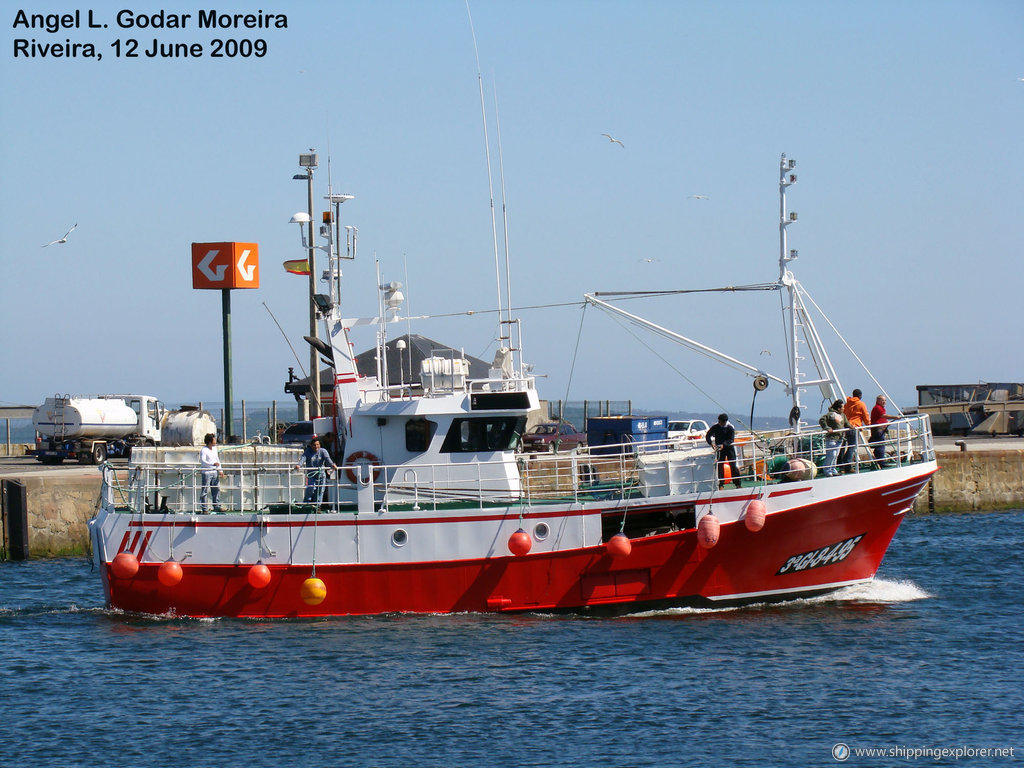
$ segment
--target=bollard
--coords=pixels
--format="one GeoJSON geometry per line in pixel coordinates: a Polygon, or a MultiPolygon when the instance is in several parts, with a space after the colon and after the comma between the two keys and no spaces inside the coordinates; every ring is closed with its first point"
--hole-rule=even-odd
{"type": "Polygon", "coordinates": [[[18,481],[5,479],[0,482],[0,493],[2,497],[4,540],[7,544],[4,554],[12,560],[20,561],[29,559],[28,527],[27,514],[27,498],[25,486],[18,481]]]}

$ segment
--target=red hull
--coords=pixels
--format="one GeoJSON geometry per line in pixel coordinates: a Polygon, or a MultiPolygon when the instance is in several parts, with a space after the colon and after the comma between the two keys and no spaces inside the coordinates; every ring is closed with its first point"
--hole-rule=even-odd
{"type": "Polygon", "coordinates": [[[118,579],[107,566],[106,580],[111,606],[127,611],[194,616],[307,617],[405,612],[424,613],[573,610],[599,608],[619,611],[710,602],[755,602],[823,592],[873,577],[913,497],[931,474],[828,501],[818,501],[769,515],[762,531],[749,532],[742,521],[722,525],[720,539],[712,550],[699,547],[694,529],[633,539],[629,556],[615,560],[600,546],[553,553],[431,563],[318,565],[315,574],[326,585],[326,598],[315,606],[304,602],[299,590],[312,571],[309,565],[270,565],[271,582],[260,590],[248,584],[249,566],[182,564],[183,578],[173,587],[161,585],[156,563],[143,563],[131,579],[118,579]],[[896,504],[892,489],[901,488],[896,504]]]}

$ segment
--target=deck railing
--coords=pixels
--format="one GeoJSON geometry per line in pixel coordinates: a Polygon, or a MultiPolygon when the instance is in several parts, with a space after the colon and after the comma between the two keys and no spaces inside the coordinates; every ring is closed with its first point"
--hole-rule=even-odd
{"type": "MultiPolygon", "coordinates": [[[[237,465],[224,460],[218,500],[223,510],[238,513],[362,512],[398,507],[412,511],[484,507],[513,504],[528,506],[550,503],[717,492],[722,477],[711,448],[703,441],[684,440],[626,444],[552,454],[502,454],[494,461],[457,463],[343,466],[323,480],[323,502],[305,502],[309,472],[284,461],[254,461],[237,465]]],[[[133,513],[201,513],[213,507],[211,491],[204,506],[202,471],[195,465],[153,462],[119,469],[104,465],[104,500],[112,508],[133,513]]],[[[739,434],[735,443],[738,478],[727,478],[745,487],[812,479],[825,458],[825,433],[778,431],[739,434]]],[[[892,421],[883,440],[871,442],[871,427],[855,428],[856,440],[841,449],[835,468],[841,472],[879,471],[935,459],[927,414],[892,421]],[[875,458],[875,449],[884,450],[883,458],[875,458]]]]}

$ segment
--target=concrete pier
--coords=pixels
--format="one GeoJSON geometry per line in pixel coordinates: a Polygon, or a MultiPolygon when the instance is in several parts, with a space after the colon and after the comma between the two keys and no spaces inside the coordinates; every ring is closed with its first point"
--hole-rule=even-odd
{"type": "MultiPolygon", "coordinates": [[[[940,470],[918,498],[914,509],[915,513],[1024,508],[1024,439],[1013,437],[985,438],[951,438],[936,438],[937,456],[940,470]]],[[[101,478],[98,467],[78,465],[72,462],[60,467],[44,467],[31,457],[16,456],[0,459],[0,478],[15,479],[25,485],[28,508],[29,550],[32,557],[88,554],[90,546],[86,524],[95,513],[100,494],[101,478]]]]}
{"type": "Polygon", "coordinates": [[[1024,439],[1011,436],[987,438],[944,437],[935,439],[939,471],[919,497],[915,505],[915,512],[954,512],[1016,508],[1024,508],[1024,439]]]}

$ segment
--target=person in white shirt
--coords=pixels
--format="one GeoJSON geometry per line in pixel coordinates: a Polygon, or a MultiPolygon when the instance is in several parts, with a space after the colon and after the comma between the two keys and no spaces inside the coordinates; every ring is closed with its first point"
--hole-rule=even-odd
{"type": "Polygon", "coordinates": [[[216,434],[210,433],[205,436],[205,445],[200,451],[200,465],[202,481],[202,486],[200,496],[200,507],[204,512],[208,510],[207,496],[209,491],[212,498],[212,503],[215,511],[220,512],[221,508],[219,502],[219,479],[222,474],[216,443],[216,434]]]}

